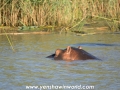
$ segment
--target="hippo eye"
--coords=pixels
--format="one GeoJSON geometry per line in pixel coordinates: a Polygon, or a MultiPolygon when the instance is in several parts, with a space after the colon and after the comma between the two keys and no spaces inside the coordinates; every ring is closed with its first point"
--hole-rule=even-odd
{"type": "Polygon", "coordinates": [[[66,54],[70,54],[70,52],[66,52],[66,54]]]}

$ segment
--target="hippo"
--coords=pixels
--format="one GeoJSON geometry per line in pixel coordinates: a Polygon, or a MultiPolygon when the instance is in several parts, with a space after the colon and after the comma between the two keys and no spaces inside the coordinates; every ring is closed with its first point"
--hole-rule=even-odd
{"type": "Polygon", "coordinates": [[[81,48],[81,46],[80,46],[77,48],[68,46],[67,48],[63,50],[59,49],[58,49],[54,52],[56,53],[46,57],[49,58],[54,58],[54,60],[70,60],[68,61],[77,60],[92,60],[90,59],[94,60],[97,59],[95,60],[100,60],[98,58],[92,55],[81,48]]]}

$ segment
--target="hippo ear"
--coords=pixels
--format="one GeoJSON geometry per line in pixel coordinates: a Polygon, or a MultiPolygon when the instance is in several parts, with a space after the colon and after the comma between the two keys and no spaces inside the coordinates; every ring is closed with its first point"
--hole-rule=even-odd
{"type": "Polygon", "coordinates": [[[55,57],[57,57],[60,53],[60,49],[57,49],[55,52],[55,57]]]}
{"type": "Polygon", "coordinates": [[[82,47],[80,46],[77,48],[82,49],[82,47]]]}
{"type": "Polygon", "coordinates": [[[67,54],[70,54],[71,50],[71,47],[69,45],[67,48],[67,54]]]}

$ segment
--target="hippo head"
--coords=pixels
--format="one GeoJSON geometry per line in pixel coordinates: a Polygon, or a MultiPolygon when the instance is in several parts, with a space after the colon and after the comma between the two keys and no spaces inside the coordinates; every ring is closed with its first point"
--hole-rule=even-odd
{"type": "Polygon", "coordinates": [[[67,48],[63,50],[59,49],[56,50],[54,58],[56,60],[79,60],[80,58],[80,50],[83,49],[79,46],[78,48],[74,48],[69,46],[67,48]]]}
{"type": "Polygon", "coordinates": [[[54,58],[54,60],[70,60],[68,61],[73,60],[82,60],[95,59],[99,59],[97,58],[84,50],[79,46],[78,48],[68,46],[67,48],[63,50],[62,49],[58,49],[54,52],[56,53],[46,57],[49,58],[54,58]]]}

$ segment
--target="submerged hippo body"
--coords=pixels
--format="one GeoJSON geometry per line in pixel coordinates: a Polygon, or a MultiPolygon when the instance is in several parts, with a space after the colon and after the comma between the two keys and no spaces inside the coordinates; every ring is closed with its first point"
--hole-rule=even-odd
{"type": "Polygon", "coordinates": [[[55,52],[55,54],[53,54],[47,57],[48,58],[54,58],[54,60],[82,60],[95,59],[99,59],[94,56],[83,50],[80,46],[77,48],[68,46],[67,48],[63,50],[59,49],[58,48],[55,52]]]}

